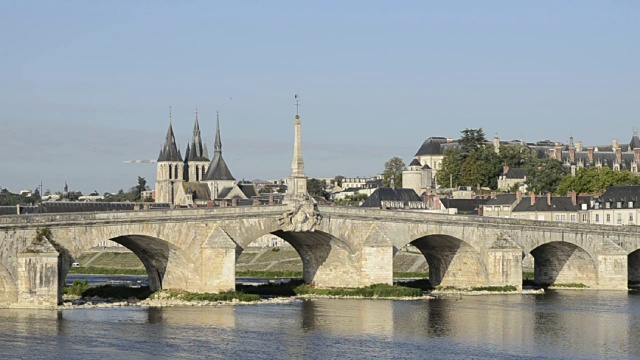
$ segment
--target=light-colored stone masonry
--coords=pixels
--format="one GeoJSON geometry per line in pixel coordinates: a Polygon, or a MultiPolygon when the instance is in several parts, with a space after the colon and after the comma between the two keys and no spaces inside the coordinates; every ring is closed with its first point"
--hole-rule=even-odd
{"type": "Polygon", "coordinates": [[[492,218],[356,208],[319,207],[321,219],[311,231],[295,231],[283,224],[283,219],[293,208],[285,205],[266,206],[202,209],[5,216],[0,218],[0,303],[19,303],[25,306],[43,306],[59,301],[61,287],[72,260],[102,241],[111,240],[126,246],[140,258],[147,270],[152,289],[173,288],[197,292],[216,292],[234,289],[235,283],[235,263],[241,252],[260,236],[271,233],[289,242],[302,257],[305,281],[319,287],[356,287],[379,283],[392,283],[393,255],[408,243],[416,246],[424,255],[430,267],[430,278],[434,285],[462,287],[511,285],[522,288],[522,255],[531,253],[535,258],[536,280],[541,283],[583,283],[593,288],[608,289],[627,289],[627,280],[640,281],[640,235],[634,227],[612,227],[593,225],[492,218]],[[38,227],[50,227],[58,256],[49,252],[34,254],[28,251],[38,227]],[[628,273],[627,262],[633,267],[628,273]]]}

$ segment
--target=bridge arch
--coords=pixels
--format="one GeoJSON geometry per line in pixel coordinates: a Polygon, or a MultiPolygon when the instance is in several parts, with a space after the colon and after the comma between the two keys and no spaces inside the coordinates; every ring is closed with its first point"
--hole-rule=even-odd
{"type": "Polygon", "coordinates": [[[555,284],[583,284],[589,286],[593,286],[597,285],[597,275],[596,260],[590,253],[580,246],[568,242],[556,241],[551,241],[540,245],[531,250],[530,252],[534,259],[534,282],[540,285],[547,286],[555,284]]]}
{"type": "Polygon", "coordinates": [[[629,253],[627,258],[628,264],[628,280],[629,284],[634,285],[640,285],[640,248],[629,253]]]}
{"type": "Polygon", "coordinates": [[[409,244],[415,247],[422,253],[426,260],[429,267],[429,280],[432,286],[446,286],[459,287],[484,286],[488,284],[488,272],[481,251],[468,242],[455,236],[448,234],[428,232],[416,235],[409,239],[409,244]]]}
{"type": "MultiPolygon", "coordinates": [[[[263,234],[276,236],[292,246],[302,261],[303,279],[307,284],[320,287],[359,287],[359,268],[353,265],[357,262],[356,255],[348,244],[344,241],[326,232],[318,230],[311,232],[290,232],[279,229],[263,234]]],[[[243,243],[237,250],[237,258],[252,243],[258,238],[243,243]]]]}

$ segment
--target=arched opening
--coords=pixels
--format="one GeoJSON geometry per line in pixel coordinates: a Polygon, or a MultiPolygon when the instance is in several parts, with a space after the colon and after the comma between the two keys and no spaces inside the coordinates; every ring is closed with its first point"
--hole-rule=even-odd
{"type": "Polygon", "coordinates": [[[411,244],[408,244],[399,249],[394,249],[395,251],[393,261],[393,272],[394,280],[401,281],[405,281],[402,279],[424,280],[428,280],[429,276],[429,266],[423,253],[418,248],[411,244]]]}
{"type": "Polygon", "coordinates": [[[628,255],[628,282],[630,286],[640,286],[640,249],[632,252],[628,255]]]}
{"type": "Polygon", "coordinates": [[[290,244],[283,239],[273,234],[266,234],[253,241],[245,247],[236,259],[236,278],[297,278],[302,279],[303,275],[303,265],[302,260],[296,249],[290,244]]]}
{"type": "MultiPolygon", "coordinates": [[[[287,249],[291,249],[287,255],[292,269],[301,269],[304,282],[313,286],[322,287],[359,287],[358,269],[354,266],[354,256],[347,244],[329,234],[320,231],[308,232],[287,232],[279,230],[269,234],[274,238],[281,239],[288,244],[287,249]],[[293,255],[294,250],[299,258],[297,264],[293,255]]],[[[242,252],[251,247],[248,245],[238,251],[242,252]]],[[[269,254],[269,258],[278,257],[269,254]]],[[[239,253],[238,260],[243,254],[239,253]]]]}
{"type": "Polygon", "coordinates": [[[595,265],[593,259],[590,254],[576,245],[565,242],[550,242],[537,247],[530,252],[534,259],[534,283],[541,286],[557,285],[580,284],[588,286],[595,285],[597,281],[595,265]]]}
{"type": "Polygon", "coordinates": [[[168,266],[174,246],[158,238],[144,235],[126,235],[117,237],[99,243],[78,255],[75,264],[68,264],[73,269],[76,265],[79,269],[72,272],[82,273],[84,268],[95,274],[136,274],[146,273],[148,277],[149,290],[154,291],[162,289],[168,266]]]}
{"type": "Polygon", "coordinates": [[[440,234],[435,234],[424,236],[412,241],[410,244],[419,250],[425,258],[428,265],[429,282],[433,286],[451,287],[464,288],[476,286],[485,286],[488,282],[488,277],[486,268],[478,251],[466,242],[452,236],[440,234]]]}

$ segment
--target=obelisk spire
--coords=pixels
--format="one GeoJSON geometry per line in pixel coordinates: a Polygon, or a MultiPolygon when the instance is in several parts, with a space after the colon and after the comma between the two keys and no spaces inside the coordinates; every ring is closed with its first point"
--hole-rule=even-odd
{"type": "Polygon", "coordinates": [[[304,171],[304,164],[302,152],[301,135],[301,122],[300,117],[298,111],[299,106],[299,102],[298,95],[295,95],[296,103],[296,114],[294,123],[295,127],[294,152],[292,164],[292,176],[305,176],[304,171]]]}

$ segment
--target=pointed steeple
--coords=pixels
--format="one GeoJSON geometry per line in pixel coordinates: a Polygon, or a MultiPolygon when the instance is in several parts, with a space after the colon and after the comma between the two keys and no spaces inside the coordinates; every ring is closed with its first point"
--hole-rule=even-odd
{"type": "Polygon", "coordinates": [[[216,154],[221,154],[222,150],[222,146],[220,130],[219,113],[218,111],[217,114],[217,118],[216,133],[214,145],[214,158],[216,154]]]}
{"type": "Polygon", "coordinates": [[[196,115],[194,127],[193,131],[193,135],[189,155],[186,157],[187,161],[209,161],[209,157],[204,155],[204,148],[199,123],[198,114],[198,110],[196,107],[195,115],[196,115]]]}
{"type": "Polygon", "coordinates": [[[209,154],[208,149],[206,142],[204,144],[204,149],[203,156],[208,159],[209,158],[209,154]]]}
{"type": "Polygon", "coordinates": [[[294,152],[292,163],[292,176],[305,176],[304,171],[304,164],[302,152],[301,135],[301,123],[300,116],[296,115],[294,123],[295,127],[294,152]]]}
{"type": "MultiPolygon", "coordinates": [[[[284,204],[296,204],[296,203],[308,201],[310,197],[307,191],[307,177],[304,173],[304,163],[302,154],[301,121],[298,111],[299,103],[298,95],[295,96],[296,104],[296,114],[294,124],[295,128],[294,143],[294,151],[292,163],[292,174],[287,180],[287,191],[282,202],[284,204]]],[[[312,198],[310,201],[315,202],[312,198]]]]}
{"type": "Polygon", "coordinates": [[[208,181],[221,180],[235,180],[222,156],[222,144],[221,139],[219,117],[219,112],[217,115],[217,124],[215,142],[215,151],[214,155],[204,179],[204,180],[208,181]]]}
{"type": "Polygon", "coordinates": [[[172,122],[171,107],[170,109],[169,118],[170,122],[165,141],[159,157],[157,161],[160,162],[181,162],[183,161],[178,148],[176,144],[174,132],[172,126],[172,122]]]}

